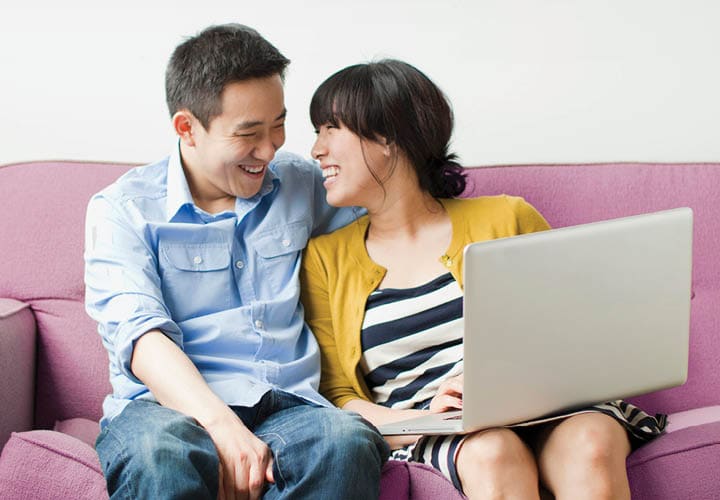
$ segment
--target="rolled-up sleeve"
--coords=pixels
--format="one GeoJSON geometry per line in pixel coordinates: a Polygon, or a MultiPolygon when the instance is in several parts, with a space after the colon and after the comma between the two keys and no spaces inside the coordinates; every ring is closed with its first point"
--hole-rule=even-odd
{"type": "Polygon", "coordinates": [[[98,324],[98,329],[110,357],[110,364],[134,382],[141,383],[133,374],[130,367],[135,341],[148,331],[155,329],[160,330],[181,348],[183,343],[181,330],[172,319],[162,297],[161,282],[158,272],[157,256],[140,221],[134,222],[126,210],[122,210],[120,202],[99,194],[92,198],[88,205],[86,220],[85,257],[86,311],[98,324]]]}

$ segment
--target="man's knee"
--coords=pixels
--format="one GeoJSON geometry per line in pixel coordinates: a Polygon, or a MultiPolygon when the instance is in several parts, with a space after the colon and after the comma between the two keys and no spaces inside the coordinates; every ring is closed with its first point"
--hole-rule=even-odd
{"type": "Polygon", "coordinates": [[[381,435],[357,413],[333,409],[327,409],[323,419],[325,423],[321,437],[329,452],[342,457],[355,457],[359,460],[363,458],[377,460],[381,464],[389,454],[389,448],[381,435]]]}
{"type": "Polygon", "coordinates": [[[173,482],[180,474],[184,474],[189,482],[195,481],[202,489],[216,489],[219,462],[214,445],[207,432],[192,419],[180,413],[149,402],[133,402],[104,429],[95,444],[109,489],[113,491],[128,488],[150,491],[164,483],[173,482]]]}

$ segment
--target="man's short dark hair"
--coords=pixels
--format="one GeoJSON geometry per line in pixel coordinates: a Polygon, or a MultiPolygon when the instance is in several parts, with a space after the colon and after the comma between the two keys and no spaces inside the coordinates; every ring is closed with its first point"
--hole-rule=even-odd
{"type": "Polygon", "coordinates": [[[277,74],[283,79],[285,70],[290,61],[254,29],[240,24],[227,24],[209,27],[176,47],[169,62],[166,72],[166,99],[171,117],[180,109],[187,109],[198,119],[206,130],[212,119],[221,114],[221,93],[227,84],[257,78],[266,78],[277,74]]]}

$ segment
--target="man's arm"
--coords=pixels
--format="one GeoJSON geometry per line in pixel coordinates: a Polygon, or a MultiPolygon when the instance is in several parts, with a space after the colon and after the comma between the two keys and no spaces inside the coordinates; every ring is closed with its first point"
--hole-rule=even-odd
{"type": "Polygon", "coordinates": [[[180,348],[159,330],[153,330],[138,338],[133,351],[131,368],[136,377],[145,383],[160,404],[193,417],[209,434],[217,450],[220,459],[221,493],[226,499],[243,498],[259,498],[266,481],[273,482],[271,453],[266,444],[255,436],[236,415],[210,388],[195,366],[180,348]]]}
{"type": "Polygon", "coordinates": [[[182,332],[172,319],[163,299],[156,257],[150,244],[121,210],[103,196],[97,196],[89,203],[86,227],[85,271],[87,312],[98,322],[112,362],[129,380],[144,384],[161,404],[194,418],[207,430],[217,449],[221,464],[221,486],[224,498],[259,498],[265,479],[272,480],[272,464],[267,446],[249,431],[227,405],[215,395],[192,362],[182,350],[182,332]]]}

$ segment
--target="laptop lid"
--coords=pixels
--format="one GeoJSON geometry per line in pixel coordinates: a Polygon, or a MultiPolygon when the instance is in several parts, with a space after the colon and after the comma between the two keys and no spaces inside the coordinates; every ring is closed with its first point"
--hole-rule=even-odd
{"type": "Polygon", "coordinates": [[[464,253],[464,366],[463,427],[465,431],[523,421],[562,410],[654,391],[684,383],[687,375],[692,246],[692,212],[688,207],[470,244],[464,253]]]}
{"type": "Polygon", "coordinates": [[[380,426],[382,434],[457,433],[533,420],[567,410],[683,384],[687,378],[692,246],[692,212],[688,207],[581,225],[467,245],[464,257],[464,394],[461,420],[440,413],[380,426]]]}

